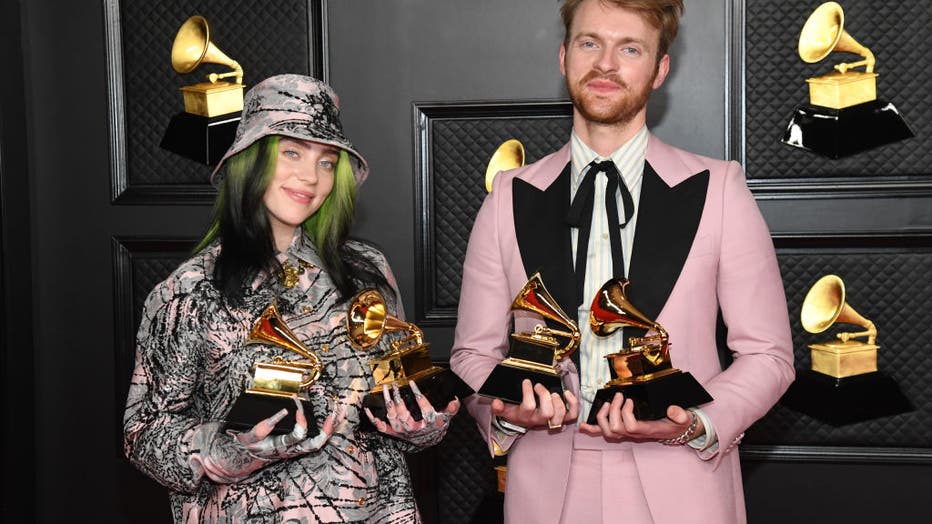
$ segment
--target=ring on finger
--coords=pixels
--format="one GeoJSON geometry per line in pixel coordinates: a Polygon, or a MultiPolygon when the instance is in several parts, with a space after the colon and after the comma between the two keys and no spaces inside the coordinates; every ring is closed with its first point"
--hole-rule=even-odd
{"type": "Polygon", "coordinates": [[[555,424],[548,420],[547,422],[548,428],[552,430],[554,429],[558,429],[562,428],[562,422],[557,423],[555,424]]]}

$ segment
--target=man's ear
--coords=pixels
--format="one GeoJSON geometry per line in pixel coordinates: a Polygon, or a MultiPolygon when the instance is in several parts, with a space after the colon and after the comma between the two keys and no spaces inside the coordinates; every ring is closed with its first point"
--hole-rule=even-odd
{"type": "Polygon", "coordinates": [[[564,77],[566,76],[565,59],[566,54],[565,43],[561,43],[559,54],[560,69],[561,73],[564,77]]]}
{"type": "Polygon", "coordinates": [[[652,86],[653,90],[659,88],[663,83],[669,72],[670,60],[669,54],[665,54],[658,63],[657,68],[657,73],[653,82],[652,86]]]}

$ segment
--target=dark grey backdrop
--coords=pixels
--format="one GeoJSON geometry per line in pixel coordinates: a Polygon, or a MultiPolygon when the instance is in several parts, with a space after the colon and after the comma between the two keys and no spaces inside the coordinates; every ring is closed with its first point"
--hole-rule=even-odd
{"type": "MultiPolygon", "coordinates": [[[[561,30],[555,0],[288,1],[288,24],[268,32],[277,14],[267,3],[232,0],[144,3],[141,0],[0,0],[0,176],[2,176],[3,349],[0,356],[5,428],[3,428],[3,521],[164,522],[166,511],[164,491],[138,474],[120,456],[117,419],[128,379],[129,342],[141,296],[204,229],[210,190],[197,182],[209,170],[162,156],[146,139],[171,115],[145,112],[166,103],[138,98],[139,90],[164,81],[175,16],[214,12],[219,45],[237,58],[255,56],[252,71],[278,72],[269,63],[325,75],[343,99],[347,132],[372,165],[373,175],[362,189],[358,234],[378,242],[396,270],[409,318],[424,312],[424,224],[437,218],[425,213],[424,183],[452,182],[423,162],[423,132],[416,117],[439,108],[497,110],[560,101],[565,95],[556,62],[561,30]],[[165,59],[135,55],[130,64],[115,60],[114,49],[162,39],[165,59]],[[121,21],[112,17],[128,6],[146,6],[152,23],[133,10],[134,18],[121,21]],[[150,173],[137,179],[140,154],[150,154],[150,173]],[[115,190],[122,179],[132,189],[126,196],[115,190]]],[[[651,128],[667,141],[706,155],[742,159],[785,260],[803,266],[788,289],[792,305],[807,286],[803,281],[835,267],[854,268],[850,292],[887,319],[902,320],[898,298],[873,299],[890,287],[904,286],[912,320],[908,328],[928,321],[928,283],[908,269],[928,266],[926,249],[932,228],[927,173],[857,169],[877,162],[848,161],[846,172],[806,172],[806,166],[825,164],[817,159],[766,141],[783,107],[806,100],[801,75],[820,72],[797,64],[791,48],[812,2],[783,2],[781,11],[760,0],[692,1],[674,50],[673,72],[649,110],[651,128]],[[775,158],[792,158],[783,172],[756,168],[775,158]],[[791,251],[801,237],[810,251],[791,251]]],[[[744,455],[750,522],[907,520],[919,512],[928,466],[929,440],[896,441],[917,419],[897,419],[876,446],[818,436],[813,447],[780,447],[770,429],[744,455]]],[[[875,11],[903,9],[898,2],[852,0],[846,3],[855,36],[869,46],[875,11]]],[[[923,335],[897,337],[880,325],[883,351],[932,355],[923,335]]],[[[881,83],[883,92],[908,114],[928,106],[927,91],[896,90],[897,83],[881,83]]],[[[434,358],[445,359],[453,337],[449,321],[424,319],[434,358]]],[[[482,153],[469,150],[476,165],[455,173],[455,183],[481,183],[482,153]]],[[[879,68],[899,68],[896,44],[874,48],[879,68]]],[[[429,485],[422,492],[426,518],[443,517],[429,485]]],[[[919,23],[928,20],[930,7],[911,7],[901,19],[919,23]]],[[[797,437],[822,426],[794,418],[797,437]]],[[[926,37],[913,38],[921,56],[926,37]]]]}

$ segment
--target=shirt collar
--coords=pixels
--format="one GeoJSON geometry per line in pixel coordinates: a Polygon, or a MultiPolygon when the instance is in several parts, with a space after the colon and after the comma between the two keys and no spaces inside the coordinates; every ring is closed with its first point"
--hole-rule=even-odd
{"type": "Polygon", "coordinates": [[[571,188],[574,195],[585,174],[590,163],[596,160],[600,161],[609,159],[613,161],[624,179],[626,185],[630,188],[634,187],[643,174],[643,168],[646,155],[649,133],[646,126],[642,126],[635,135],[613,152],[607,159],[600,156],[593,150],[576,134],[575,129],[571,134],[571,188]]]}

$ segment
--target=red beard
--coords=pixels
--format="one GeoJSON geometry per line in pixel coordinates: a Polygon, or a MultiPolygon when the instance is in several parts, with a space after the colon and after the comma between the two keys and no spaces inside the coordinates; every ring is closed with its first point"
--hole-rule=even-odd
{"type": "Polygon", "coordinates": [[[627,84],[616,74],[602,74],[593,70],[588,73],[575,84],[567,83],[567,88],[571,99],[577,111],[588,121],[606,125],[625,124],[631,121],[646,105],[652,90],[653,79],[640,91],[632,92],[627,84]],[[612,82],[620,87],[622,91],[618,97],[610,101],[586,90],[586,84],[595,79],[612,82]]]}

